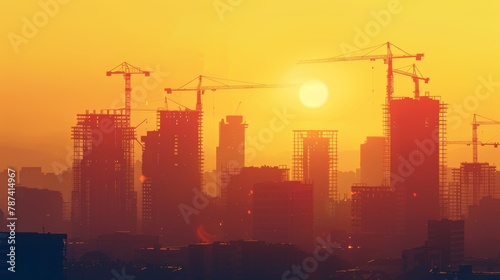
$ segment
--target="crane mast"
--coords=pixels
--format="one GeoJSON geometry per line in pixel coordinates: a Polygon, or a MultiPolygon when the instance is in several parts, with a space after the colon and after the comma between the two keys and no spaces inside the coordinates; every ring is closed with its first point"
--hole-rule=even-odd
{"type": "Polygon", "coordinates": [[[131,106],[131,74],[142,74],[146,76],[150,76],[151,71],[144,71],[137,67],[133,66],[126,62],[125,61],[111,70],[106,72],[106,75],[109,76],[116,74],[123,75],[125,82],[125,110],[127,118],[128,126],[130,126],[131,106]]]}
{"type": "Polygon", "coordinates": [[[499,142],[492,142],[488,143],[479,141],[478,136],[477,130],[480,125],[496,125],[500,124],[500,122],[488,118],[474,113],[472,124],[471,122],[472,128],[472,141],[447,141],[446,144],[463,144],[468,146],[472,146],[473,150],[473,163],[478,163],[478,146],[492,146],[496,149],[500,144],[499,142]],[[481,117],[486,119],[489,121],[478,121],[476,117],[481,117]]]}
{"type": "MultiPolygon", "coordinates": [[[[495,120],[490,119],[486,117],[476,114],[473,115],[472,130],[472,136],[473,156],[473,162],[476,163],[478,162],[478,135],[477,130],[480,125],[496,125],[500,124],[500,122],[495,120]],[[481,117],[488,120],[489,121],[479,121],[478,122],[477,117],[481,117]]],[[[496,148],[498,143],[485,143],[480,145],[483,145],[481,146],[488,145],[494,145],[496,148]]]]}

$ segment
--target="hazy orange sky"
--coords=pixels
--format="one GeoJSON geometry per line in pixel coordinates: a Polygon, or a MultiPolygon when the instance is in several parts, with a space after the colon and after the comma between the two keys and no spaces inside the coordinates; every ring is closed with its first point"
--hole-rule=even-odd
{"type": "MultiPolygon", "coordinates": [[[[423,52],[426,56],[417,64],[423,74],[431,79],[422,89],[450,104],[448,134],[449,140],[471,140],[471,114],[475,113],[499,120],[500,88],[500,39],[498,35],[500,2],[496,1],[481,1],[473,4],[465,1],[331,1],[197,0],[179,1],[161,0],[135,1],[5,0],[0,2],[0,62],[1,105],[0,116],[0,167],[42,166],[46,172],[53,172],[53,162],[65,164],[72,145],[70,133],[77,114],[89,109],[102,109],[122,106],[124,82],[121,76],[107,77],[104,73],[124,61],[141,68],[155,70],[158,75],[148,78],[133,76],[132,85],[143,87],[145,94],[134,99],[135,108],[152,109],[163,106],[164,87],[177,87],[200,74],[237,80],[266,83],[300,83],[313,79],[321,80],[328,86],[330,95],[326,105],[316,109],[307,108],[300,103],[297,90],[286,89],[236,90],[205,93],[203,98],[205,114],[204,125],[205,171],[215,167],[214,154],[218,139],[218,123],[226,114],[234,114],[240,102],[239,112],[248,124],[247,137],[257,137],[275,116],[274,111],[285,110],[294,116],[284,130],[275,132],[270,142],[256,148],[247,142],[247,147],[260,149],[248,165],[291,165],[292,129],[339,129],[340,170],[353,170],[359,166],[359,146],[367,136],[382,135],[382,106],[385,95],[385,66],[382,61],[296,65],[299,59],[332,57],[343,53],[346,46],[362,48],[390,41],[411,53],[423,52]],[[457,107],[465,104],[463,112],[459,114],[457,107]]],[[[155,128],[155,112],[133,111],[132,123],[136,125],[146,118],[147,122],[138,128],[138,137],[155,128]]],[[[448,166],[457,166],[459,162],[472,160],[471,148],[466,146],[449,146],[448,166]]],[[[413,84],[409,77],[395,76],[395,96],[412,96],[413,84]]],[[[500,141],[500,126],[480,126],[479,138],[483,141],[500,141]]],[[[479,160],[499,163],[500,150],[487,147],[479,149],[479,160]]],[[[173,93],[171,99],[194,109],[195,97],[194,93],[173,93]]],[[[414,63],[411,59],[395,60],[396,68],[414,63]]],[[[136,145],[136,158],[140,159],[140,146],[136,145]]],[[[179,108],[170,101],[170,109],[179,108]]]]}

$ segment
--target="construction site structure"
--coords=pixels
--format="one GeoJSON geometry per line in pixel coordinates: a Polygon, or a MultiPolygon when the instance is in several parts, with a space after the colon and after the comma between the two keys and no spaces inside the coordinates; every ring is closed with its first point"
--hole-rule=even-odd
{"type": "Polygon", "coordinates": [[[195,198],[200,196],[203,182],[202,174],[203,166],[202,136],[200,127],[200,111],[186,110],[173,111],[169,110],[158,110],[157,115],[157,129],[153,131],[148,131],[146,136],[141,137],[143,144],[142,178],[143,182],[143,233],[156,235],[160,237],[160,241],[166,242],[170,245],[185,245],[196,241],[196,231],[197,223],[195,215],[189,214],[195,198]]]}
{"type": "Polygon", "coordinates": [[[342,55],[336,57],[321,59],[302,60],[297,63],[301,64],[335,62],[347,61],[366,60],[374,61],[375,60],[383,60],[387,67],[386,103],[384,109],[384,134],[386,141],[384,168],[384,185],[389,186],[391,177],[390,174],[391,158],[390,153],[390,146],[391,133],[390,129],[391,115],[390,105],[393,98],[394,88],[394,78],[393,59],[414,58],[417,60],[421,60],[424,55],[423,53],[411,54],[394,45],[387,41],[386,43],[342,55]],[[386,54],[376,55],[372,54],[372,53],[384,47],[386,48],[386,54]],[[393,54],[391,47],[393,47],[402,52],[402,54],[398,55],[393,54]]]}
{"type": "MultiPolygon", "coordinates": [[[[447,183],[446,170],[446,108],[446,104],[441,104],[440,113],[440,120],[436,129],[438,132],[438,137],[439,161],[439,194],[440,216],[442,218],[447,218],[449,214],[448,211],[449,205],[448,200],[449,192],[447,183]]],[[[420,100],[420,90],[419,81],[422,80],[426,83],[431,79],[422,75],[415,64],[413,64],[405,71],[398,69],[393,69],[394,73],[406,76],[412,78],[414,85],[414,100],[420,100]]],[[[425,95],[428,96],[428,91],[425,95]]]]}
{"type": "Polygon", "coordinates": [[[452,179],[450,183],[450,219],[456,220],[468,218],[469,212],[469,207],[473,205],[479,205],[480,200],[485,197],[496,197],[496,167],[484,162],[480,163],[477,162],[471,163],[462,162],[459,168],[452,168],[452,179]]]}
{"type": "Polygon", "coordinates": [[[315,236],[319,236],[327,231],[331,228],[330,220],[334,213],[333,205],[339,200],[337,187],[338,165],[338,130],[294,130],[293,141],[292,175],[294,180],[313,185],[314,218],[315,236]]]}
{"type": "Polygon", "coordinates": [[[77,115],[77,123],[72,128],[72,138],[74,142],[73,181],[72,204],[72,222],[74,234],[85,238],[94,237],[100,234],[111,233],[118,231],[128,231],[134,233],[136,229],[136,217],[137,197],[133,187],[134,167],[133,169],[135,129],[129,125],[129,117],[124,110],[100,110],[77,115]]]}
{"type": "Polygon", "coordinates": [[[395,235],[406,236],[412,245],[425,240],[426,230],[426,224],[428,220],[448,217],[448,203],[449,195],[446,182],[446,115],[447,105],[442,102],[439,97],[421,96],[417,98],[394,98],[391,102],[391,120],[390,124],[391,138],[391,188],[395,193],[395,235]]]}

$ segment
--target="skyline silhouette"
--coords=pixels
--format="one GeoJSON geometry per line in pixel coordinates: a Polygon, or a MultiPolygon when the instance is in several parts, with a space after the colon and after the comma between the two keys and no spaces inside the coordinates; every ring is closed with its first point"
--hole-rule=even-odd
{"type": "Polygon", "coordinates": [[[500,150],[500,115],[498,111],[500,83],[500,43],[494,27],[500,26],[497,3],[430,3],[401,0],[378,0],[371,2],[285,2],[211,0],[194,3],[153,0],[147,3],[83,3],[65,0],[0,4],[0,16],[6,20],[0,28],[3,66],[0,119],[0,180],[4,186],[0,196],[0,279],[101,280],[304,279],[383,279],[387,280],[436,279],[500,279],[500,150]]]}

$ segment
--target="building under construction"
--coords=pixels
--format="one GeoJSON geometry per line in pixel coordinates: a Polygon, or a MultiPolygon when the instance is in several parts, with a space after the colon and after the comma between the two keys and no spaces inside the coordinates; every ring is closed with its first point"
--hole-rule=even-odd
{"type": "Polygon", "coordinates": [[[216,166],[217,188],[216,196],[221,196],[222,188],[222,181],[226,181],[221,177],[237,174],[241,168],[245,166],[245,130],[248,125],[243,122],[243,116],[238,116],[234,115],[232,116],[226,116],[226,120],[222,119],[219,124],[219,144],[216,150],[216,166]]]}
{"type": "Polygon", "coordinates": [[[427,221],[447,216],[448,193],[445,187],[446,175],[446,153],[445,149],[446,133],[446,105],[437,98],[426,96],[422,96],[414,98],[394,98],[390,104],[390,157],[391,187],[395,194],[395,222],[395,234],[407,237],[409,243],[417,245],[424,241],[426,235],[427,221]]]}
{"type": "Polygon", "coordinates": [[[136,231],[136,211],[137,203],[136,193],[133,188],[133,178],[134,174],[133,163],[134,152],[133,147],[133,142],[135,138],[135,129],[129,125],[129,116],[122,110],[101,110],[103,111],[81,114],[77,114],[77,124],[72,129],[72,138],[74,142],[73,182],[72,203],[72,224],[75,235],[85,237],[95,237],[100,234],[113,233],[117,231],[129,231],[133,233],[136,231]]]}
{"type": "Polygon", "coordinates": [[[201,194],[203,161],[202,142],[201,111],[195,110],[173,111],[160,109],[157,113],[157,130],[148,132],[141,139],[143,143],[143,163],[142,167],[143,183],[143,225],[144,233],[158,235],[161,241],[171,245],[185,245],[195,241],[196,217],[193,213],[197,211],[199,207],[194,204],[201,194]]]}
{"type": "Polygon", "coordinates": [[[469,207],[473,205],[478,205],[481,199],[488,196],[495,197],[496,179],[496,167],[491,165],[488,163],[467,163],[463,162],[460,167],[452,169],[452,181],[450,184],[450,219],[466,219],[469,215],[469,207]]]}
{"type": "Polygon", "coordinates": [[[314,217],[315,236],[328,231],[331,227],[331,218],[333,215],[333,206],[335,201],[338,201],[337,180],[338,166],[337,135],[338,131],[334,130],[294,130],[292,168],[293,180],[313,185],[314,217]]]}

